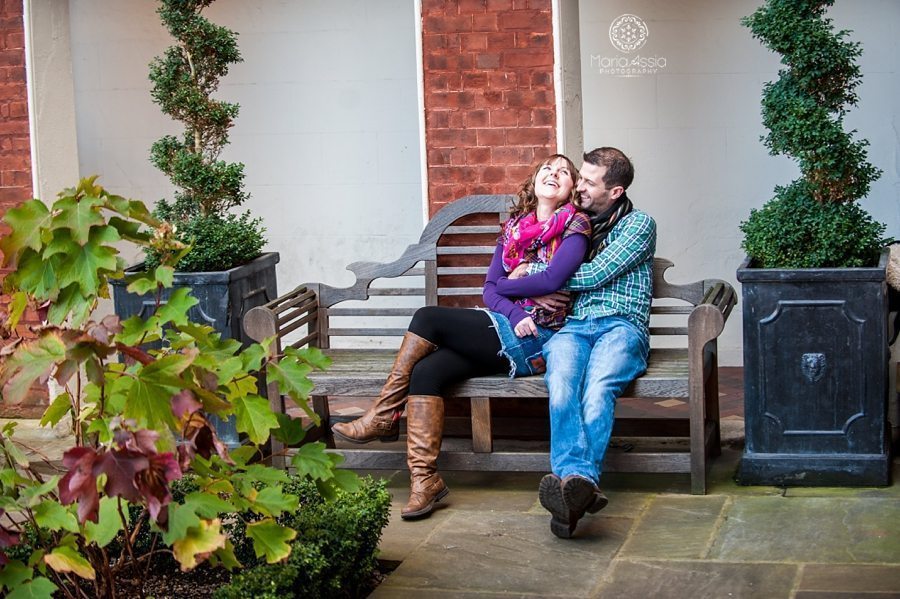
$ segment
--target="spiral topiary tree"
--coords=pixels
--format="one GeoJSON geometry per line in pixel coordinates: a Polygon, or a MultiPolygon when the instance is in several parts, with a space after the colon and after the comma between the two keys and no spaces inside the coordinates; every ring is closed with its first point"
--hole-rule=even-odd
{"type": "Polygon", "coordinates": [[[759,210],[752,210],[749,218],[740,227],[745,236],[742,246],[752,259],[754,266],[764,268],[854,267],[873,265],[883,244],[884,225],[877,223],[856,202],[867,194],[871,184],[882,172],[867,161],[867,140],[853,140],[854,131],[844,131],[843,121],[848,109],[858,103],[856,89],[862,79],[856,60],[862,53],[859,42],[847,41],[848,30],[835,31],[831,19],[825,18],[825,11],[835,0],[768,0],[757,11],[741,21],[765,46],[782,55],[778,81],[765,84],[763,91],[762,116],[769,133],[762,139],[772,155],[786,154],[796,160],[802,176],[785,187],[776,187],[774,198],[759,210]]]}
{"type": "MultiPolygon", "coordinates": [[[[151,95],[164,113],[183,123],[185,130],[181,137],[165,136],[152,145],[151,160],[179,189],[172,203],[161,200],[154,211],[157,217],[176,223],[179,237],[193,246],[193,250],[179,263],[179,269],[188,271],[224,270],[258,257],[265,242],[260,219],[250,219],[248,212],[240,216],[228,213],[230,209],[240,206],[249,196],[243,189],[244,164],[221,161],[219,156],[228,142],[228,133],[239,110],[238,104],[212,99],[221,79],[227,75],[230,66],[241,61],[235,32],[210,22],[200,13],[214,0],[160,0],[159,14],[163,23],[177,42],[150,64],[151,95]]],[[[150,252],[148,259],[150,266],[156,265],[158,258],[150,252]]]]}

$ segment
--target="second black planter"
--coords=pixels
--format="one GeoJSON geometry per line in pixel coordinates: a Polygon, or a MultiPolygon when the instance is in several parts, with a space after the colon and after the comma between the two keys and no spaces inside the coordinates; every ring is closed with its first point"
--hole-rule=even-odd
{"type": "Polygon", "coordinates": [[[739,476],[743,484],[802,486],[877,486],[890,484],[890,465],[888,427],[886,418],[888,369],[886,265],[888,257],[885,251],[877,267],[842,269],[755,269],[745,261],[736,273],[742,285],[743,315],[746,443],[739,476]]]}

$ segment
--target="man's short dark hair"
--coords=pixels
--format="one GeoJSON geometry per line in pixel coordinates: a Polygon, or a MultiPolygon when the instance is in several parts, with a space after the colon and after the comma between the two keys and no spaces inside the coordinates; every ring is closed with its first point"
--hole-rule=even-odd
{"type": "Polygon", "coordinates": [[[603,181],[607,188],[618,186],[622,186],[625,190],[629,187],[633,180],[634,176],[634,168],[629,158],[621,151],[615,148],[609,147],[600,147],[583,154],[583,160],[597,166],[604,166],[608,169],[603,179],[603,181]]]}

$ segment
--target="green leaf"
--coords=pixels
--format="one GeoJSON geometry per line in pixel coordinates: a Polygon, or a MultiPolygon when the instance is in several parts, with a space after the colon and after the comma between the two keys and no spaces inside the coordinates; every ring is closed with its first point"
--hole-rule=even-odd
{"type": "Polygon", "coordinates": [[[230,540],[226,540],[225,546],[215,551],[210,557],[210,564],[214,567],[223,567],[229,571],[242,567],[234,552],[234,547],[230,540]]]}
{"type": "Polygon", "coordinates": [[[184,385],[178,376],[191,364],[192,357],[181,354],[172,354],[163,357],[143,367],[137,372],[128,394],[128,400],[123,411],[127,417],[132,418],[152,429],[158,429],[168,426],[176,426],[170,403],[171,396],[184,385]]]}
{"type": "Polygon", "coordinates": [[[55,398],[51,404],[45,411],[39,423],[41,427],[49,425],[56,426],[59,422],[72,408],[71,396],[67,393],[62,393],[55,398]]]}
{"type": "Polygon", "coordinates": [[[96,579],[96,574],[93,568],[87,560],[75,549],[69,546],[61,546],[56,548],[48,554],[44,556],[44,562],[56,572],[65,573],[71,572],[85,579],[92,580],[96,579]]]}
{"type": "Polygon", "coordinates": [[[184,538],[187,534],[188,529],[192,528],[199,527],[201,521],[195,512],[196,506],[188,504],[169,503],[168,508],[168,529],[162,532],[165,544],[170,545],[179,539],[184,538]]]}
{"type": "Polygon", "coordinates": [[[298,358],[318,369],[323,370],[330,366],[333,361],[318,348],[312,347],[297,349],[289,347],[285,349],[285,356],[298,358]]]}
{"type": "Polygon", "coordinates": [[[331,480],[334,484],[343,490],[351,493],[359,490],[360,486],[360,478],[354,471],[345,469],[336,468],[333,472],[334,476],[331,480]]]}
{"type": "Polygon", "coordinates": [[[98,523],[90,521],[85,522],[85,541],[89,543],[95,543],[101,548],[106,546],[115,539],[119,532],[123,527],[122,521],[117,508],[117,499],[110,497],[102,497],[100,501],[98,523]]]}
{"type": "Polygon", "coordinates": [[[104,225],[104,220],[97,207],[102,201],[97,197],[77,197],[69,196],[56,202],[53,207],[57,212],[53,219],[53,226],[57,228],[67,228],[71,230],[72,239],[82,246],[87,244],[92,227],[104,225]]]}
{"type": "Polygon", "coordinates": [[[267,354],[266,348],[259,344],[252,344],[243,350],[240,355],[242,362],[243,371],[258,371],[261,367],[263,361],[267,354]]]}
{"type": "Polygon", "coordinates": [[[0,569],[0,589],[4,588],[12,589],[30,579],[33,575],[33,570],[18,560],[11,560],[0,569]]]}
{"type": "Polygon", "coordinates": [[[266,516],[276,517],[285,512],[294,512],[297,508],[299,503],[298,496],[284,493],[281,485],[272,487],[265,487],[259,492],[254,501],[256,510],[260,513],[266,516]]]}
{"type": "Polygon", "coordinates": [[[157,281],[148,273],[142,273],[134,278],[127,285],[126,290],[130,293],[138,295],[145,295],[157,289],[157,281]]]}
{"type": "Polygon", "coordinates": [[[214,494],[202,492],[194,492],[185,497],[184,503],[190,506],[196,514],[204,518],[214,518],[223,513],[234,511],[234,506],[230,503],[214,494]]]}
{"type": "Polygon", "coordinates": [[[291,551],[288,541],[293,540],[297,535],[296,531],[280,525],[270,518],[248,524],[246,529],[247,535],[253,540],[256,557],[265,557],[268,564],[276,563],[288,557],[291,551]]]}
{"type": "Polygon", "coordinates": [[[52,599],[54,594],[59,588],[48,579],[44,577],[38,577],[15,588],[7,595],[7,599],[52,599]]]}
{"type": "Polygon", "coordinates": [[[44,203],[35,198],[5,212],[3,220],[11,227],[11,231],[0,240],[0,250],[3,254],[3,265],[9,265],[19,252],[26,247],[38,252],[42,244],[41,230],[50,224],[51,218],[50,211],[44,203]]]}
{"type": "Polygon", "coordinates": [[[35,519],[38,525],[53,531],[65,530],[77,533],[79,530],[78,522],[74,514],[55,500],[51,499],[43,502],[34,508],[35,519]]]}
{"type": "Polygon", "coordinates": [[[39,484],[32,483],[20,489],[20,499],[25,500],[24,506],[31,507],[40,503],[42,496],[47,494],[56,489],[59,480],[61,476],[55,475],[39,484]]]}
{"type": "Polygon", "coordinates": [[[257,395],[251,395],[234,401],[234,410],[236,417],[237,430],[247,434],[253,443],[261,444],[268,439],[270,430],[278,427],[279,423],[271,409],[267,400],[257,395]]]}
{"type": "Polygon", "coordinates": [[[167,288],[173,285],[175,269],[170,266],[161,265],[155,269],[154,274],[156,281],[164,287],[167,288]]]}
{"type": "Polygon", "coordinates": [[[84,297],[92,297],[97,295],[100,287],[100,273],[105,270],[109,274],[117,270],[116,250],[112,247],[101,245],[93,239],[72,254],[68,255],[66,260],[60,264],[58,269],[59,285],[62,288],[74,283],[78,283],[84,297]]]}
{"type": "Polygon", "coordinates": [[[10,329],[14,329],[18,324],[27,306],[28,300],[27,294],[21,290],[12,295],[8,308],[9,310],[9,314],[6,325],[10,329]]]}
{"type": "Polygon", "coordinates": [[[72,283],[60,291],[56,301],[51,304],[47,318],[50,323],[56,325],[61,325],[68,317],[71,321],[72,326],[79,326],[84,323],[90,311],[93,307],[93,301],[89,300],[83,296],[80,285],[72,283]]]}
{"type": "Polygon", "coordinates": [[[218,549],[224,548],[227,540],[226,536],[221,533],[221,525],[219,519],[210,521],[201,520],[198,526],[190,527],[185,536],[172,543],[173,554],[180,564],[183,571],[191,569],[198,564],[198,555],[209,554],[218,549]]]}
{"type": "Polygon", "coordinates": [[[287,473],[283,470],[257,464],[254,464],[246,468],[246,475],[255,481],[262,483],[263,485],[270,486],[282,483],[287,483],[289,480],[287,473]]]}
{"type": "Polygon", "coordinates": [[[229,456],[237,465],[245,465],[259,453],[259,449],[257,447],[248,445],[243,445],[241,446],[229,451],[229,456]]]}
{"type": "Polygon", "coordinates": [[[159,309],[156,314],[161,324],[165,324],[170,322],[176,325],[182,325],[188,323],[188,310],[199,302],[197,299],[191,295],[191,290],[187,287],[177,287],[172,292],[170,296],[166,301],[159,309]]]}
{"type": "Polygon", "coordinates": [[[46,332],[39,338],[27,341],[17,347],[12,355],[8,357],[0,369],[0,381],[3,385],[3,400],[10,404],[19,404],[25,399],[32,384],[40,378],[48,376],[55,363],[65,358],[65,345],[58,332],[46,332]]]}
{"type": "Polygon", "coordinates": [[[306,399],[315,386],[306,376],[313,370],[310,365],[286,357],[275,363],[268,363],[266,372],[269,382],[277,382],[282,394],[286,394],[296,400],[306,399]]]}
{"type": "Polygon", "coordinates": [[[315,442],[303,445],[296,452],[291,461],[299,476],[308,476],[313,479],[327,480],[334,476],[334,463],[331,457],[325,451],[325,444],[320,442],[315,442]]]}
{"type": "Polygon", "coordinates": [[[18,465],[23,468],[27,468],[30,465],[29,461],[25,455],[16,445],[11,439],[3,439],[3,449],[8,456],[18,465]]]}
{"type": "Polygon", "coordinates": [[[272,432],[273,436],[280,441],[289,446],[299,444],[305,436],[305,429],[301,418],[293,418],[289,415],[284,413],[276,413],[275,415],[280,426],[272,432]]]}

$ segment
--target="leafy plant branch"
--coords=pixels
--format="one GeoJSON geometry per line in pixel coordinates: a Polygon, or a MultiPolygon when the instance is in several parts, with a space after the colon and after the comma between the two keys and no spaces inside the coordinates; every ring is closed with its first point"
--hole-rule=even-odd
{"type": "MultiPolygon", "coordinates": [[[[115,577],[125,572],[144,577],[153,558],[168,553],[186,570],[204,562],[231,568],[240,566],[222,523],[240,519],[257,554],[271,564],[287,558],[295,532],[278,519],[298,508],[298,498],[284,491],[288,474],[259,463],[271,435],[289,444],[300,442],[305,432],[299,419],[274,414],[259,393],[255,373],[270,362],[269,379],[315,419],[306,401],[312,386],[306,376],[314,368],[327,368],[328,360],[317,349],[287,349],[276,366],[269,342],[242,348],[238,340],[224,339],[209,327],[190,322],[188,312],[197,303],[186,288],[173,288],[174,264],[187,249],[175,236],[173,227],[154,218],[142,203],[109,194],[90,178],[63,192],[51,207],[35,199],[7,212],[4,219],[13,232],[0,242],[5,266],[16,268],[4,281],[4,291],[13,297],[2,328],[8,337],[29,309],[43,320],[24,338],[10,340],[0,352],[0,384],[5,402],[22,402],[32,387],[53,380],[64,390],[52,400],[40,424],[53,427],[70,415],[76,434],[60,465],[51,465],[52,476],[42,476],[24,452],[11,440],[14,425],[0,432],[4,465],[0,470],[0,511],[8,524],[0,525],[0,586],[11,597],[48,597],[58,591],[69,597],[116,597],[115,577]],[[156,311],[145,319],[107,316],[98,321],[90,319],[99,299],[108,296],[108,280],[124,277],[124,264],[115,245],[124,240],[159,251],[160,264],[152,270],[130,276],[128,289],[156,293],[156,311]],[[233,416],[246,444],[230,451],[218,438],[207,415],[233,416]],[[179,502],[173,501],[172,485],[189,473],[200,487],[179,502]],[[159,536],[143,547],[136,542],[149,532],[159,536]],[[150,342],[161,342],[162,349],[150,349],[150,342]]],[[[316,481],[325,494],[357,486],[355,474],[335,469],[340,459],[317,443],[304,445],[290,461],[297,472],[316,481]]]]}

